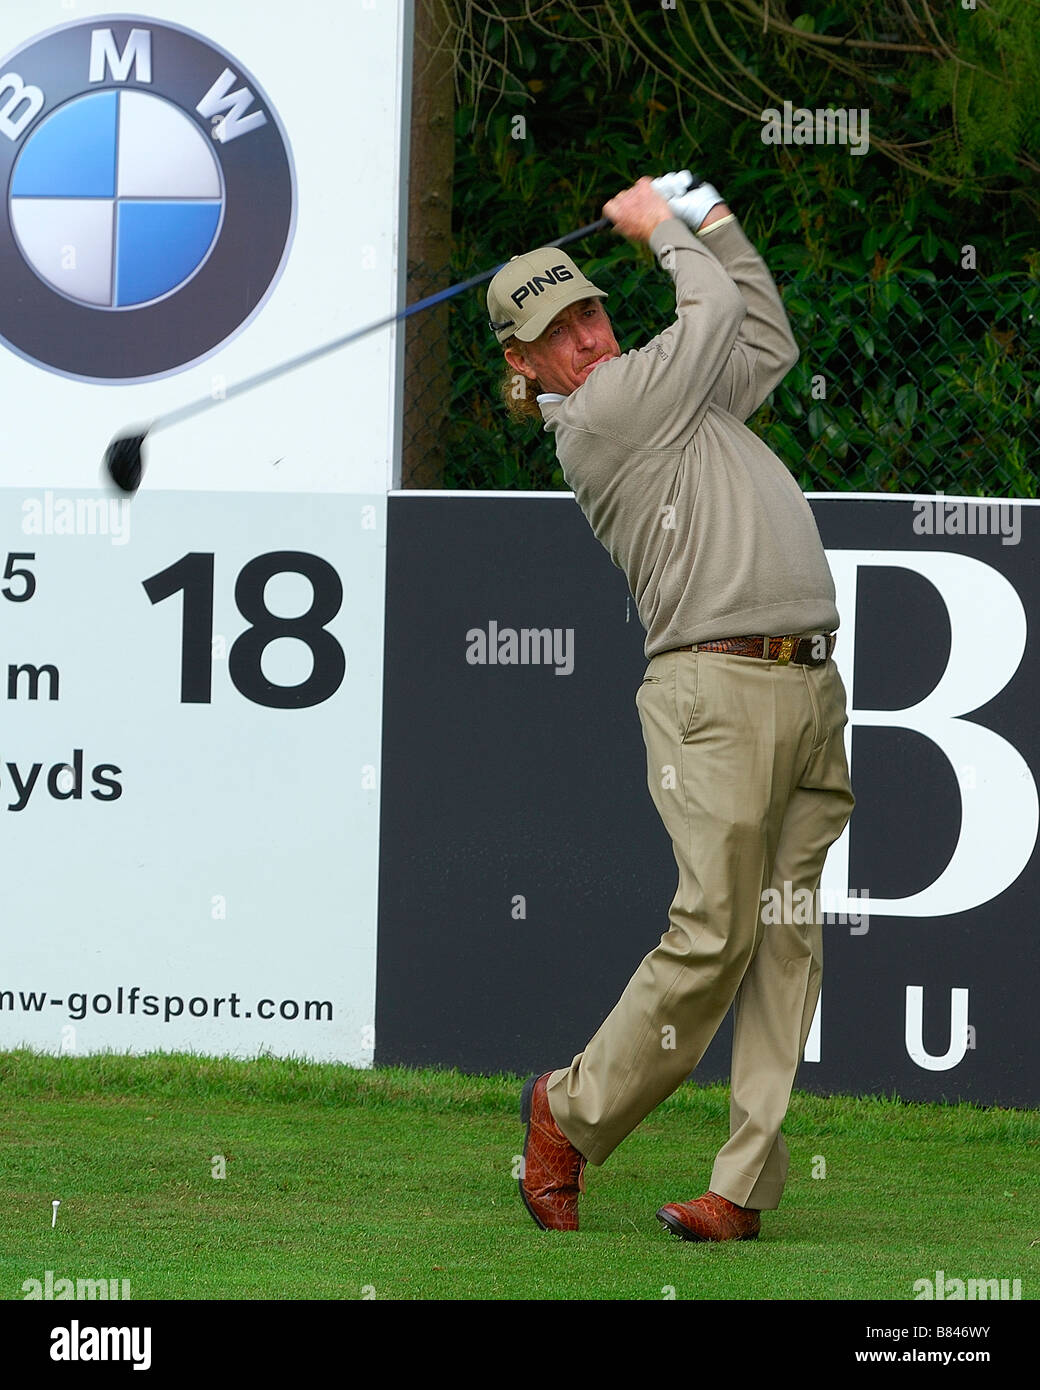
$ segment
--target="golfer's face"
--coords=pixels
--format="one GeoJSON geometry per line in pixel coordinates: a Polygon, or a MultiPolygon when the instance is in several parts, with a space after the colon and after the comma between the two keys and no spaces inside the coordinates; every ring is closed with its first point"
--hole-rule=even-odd
{"type": "MultiPolygon", "coordinates": [[[[620,355],[620,349],[614,337],[609,319],[598,298],[589,298],[567,307],[557,314],[543,334],[533,342],[524,344],[521,353],[525,363],[546,391],[568,395],[581,386],[595,368],[603,362],[620,355]]],[[[519,366],[507,352],[507,357],[514,366],[519,366]]]]}

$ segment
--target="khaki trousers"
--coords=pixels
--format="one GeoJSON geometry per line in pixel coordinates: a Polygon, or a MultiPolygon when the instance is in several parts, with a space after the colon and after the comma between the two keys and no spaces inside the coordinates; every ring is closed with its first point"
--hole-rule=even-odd
{"type": "Polygon", "coordinates": [[[649,789],[672,842],[680,877],[666,933],[642,961],[614,1009],[570,1067],[553,1072],[548,1083],[549,1108],[565,1135],[591,1164],[602,1164],[619,1143],[695,1069],[730,1007],[734,1006],[729,1140],[716,1156],[709,1189],[741,1206],[769,1210],[780,1204],[789,1158],[780,1130],[819,994],[822,970],[822,930],[816,895],[827,850],[842,832],[854,807],[844,746],[847,695],[833,660],[814,668],[721,653],[668,651],[651,658],[636,698],[647,751],[649,789]],[[766,889],[776,889],[788,910],[765,911],[766,889]]]}

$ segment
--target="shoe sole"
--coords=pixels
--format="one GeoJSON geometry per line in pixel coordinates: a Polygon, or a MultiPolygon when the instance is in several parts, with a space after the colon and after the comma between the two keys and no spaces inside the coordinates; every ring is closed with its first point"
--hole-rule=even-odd
{"type": "MultiPolygon", "coordinates": [[[[712,1243],[711,1238],[697,1234],[684,1225],[677,1217],[661,1209],[655,1213],[656,1218],[673,1234],[686,1241],[704,1243],[712,1243]]],[[[729,1237],[725,1239],[745,1241],[757,1239],[759,1233],[755,1232],[740,1236],[729,1237]]],[[[725,1243],[716,1241],[715,1243],[725,1243]]]]}
{"type": "Polygon", "coordinates": [[[525,1084],[521,1095],[520,1110],[521,1121],[526,1127],[522,1156],[522,1175],[517,1179],[520,1196],[524,1206],[541,1231],[550,1229],[539,1217],[530,1204],[523,1186],[523,1174],[526,1170],[526,1156],[529,1143],[533,1090],[541,1074],[530,1076],[525,1084]]]}
{"type": "Polygon", "coordinates": [[[706,1239],[689,1230],[672,1214],[660,1210],[655,1213],[656,1217],[666,1229],[683,1240],[700,1242],[706,1239]]]}

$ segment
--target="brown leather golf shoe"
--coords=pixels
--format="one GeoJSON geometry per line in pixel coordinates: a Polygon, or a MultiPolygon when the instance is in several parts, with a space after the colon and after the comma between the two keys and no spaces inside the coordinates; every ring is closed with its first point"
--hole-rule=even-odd
{"type": "Polygon", "coordinates": [[[549,1073],[540,1076],[528,1078],[521,1097],[521,1120],[527,1127],[523,1152],[523,1164],[518,1183],[521,1197],[527,1210],[542,1230],[574,1231],[578,1229],[578,1196],[585,1191],[583,1173],[586,1161],[557,1126],[550,1110],[546,1090],[549,1073]]]}
{"type": "Polygon", "coordinates": [[[723,1197],[710,1191],[693,1202],[668,1204],[657,1211],[656,1216],[669,1231],[685,1240],[700,1241],[751,1240],[757,1238],[760,1230],[759,1211],[738,1206],[723,1197]]]}

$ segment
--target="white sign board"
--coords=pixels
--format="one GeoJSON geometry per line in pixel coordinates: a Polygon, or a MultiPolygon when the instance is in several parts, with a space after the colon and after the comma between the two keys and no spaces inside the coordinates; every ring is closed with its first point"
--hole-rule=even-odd
{"type": "Polygon", "coordinates": [[[146,14],[114,14],[83,0],[68,8],[7,0],[0,16],[0,440],[0,702],[0,841],[5,943],[0,970],[0,1044],[72,1051],[178,1049],[247,1055],[259,1049],[370,1063],[373,1040],[386,496],[393,454],[396,347],[389,329],[237,399],[223,399],[237,382],[393,312],[398,304],[397,242],[406,42],[403,6],[306,0],[288,10],[233,1],[159,3],[146,14]],[[109,439],[203,398],[215,407],[148,440],[144,485],[131,503],[104,486],[99,466],[109,439]]]}

